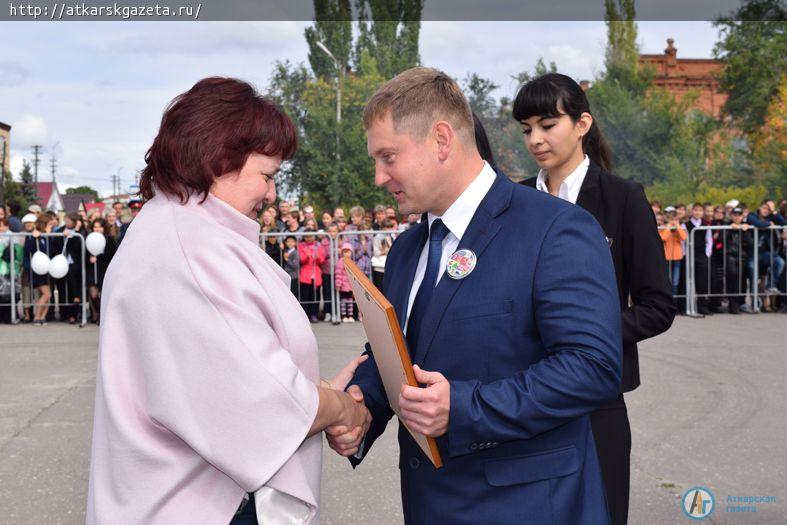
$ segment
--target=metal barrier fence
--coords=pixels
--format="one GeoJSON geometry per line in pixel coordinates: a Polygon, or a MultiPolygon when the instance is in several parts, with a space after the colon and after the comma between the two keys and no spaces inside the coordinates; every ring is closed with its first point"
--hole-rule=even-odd
{"type": "Polygon", "coordinates": [[[693,315],[699,314],[698,301],[714,301],[718,304],[723,298],[729,301],[732,309],[742,306],[749,299],[751,311],[759,312],[762,297],[787,296],[787,274],[784,257],[787,227],[757,228],[743,225],[698,226],[692,229],[687,238],[685,254],[686,314],[693,315]],[[697,259],[697,243],[708,242],[707,232],[711,233],[711,257],[700,255],[703,259],[697,259]],[[760,286],[761,277],[765,277],[762,292],[760,286]]]}
{"type": "Polygon", "coordinates": [[[338,323],[342,317],[342,300],[347,301],[347,297],[342,297],[336,285],[336,268],[343,243],[350,243],[353,255],[353,259],[372,281],[376,280],[372,260],[381,256],[375,249],[378,244],[375,240],[390,239],[390,242],[382,244],[389,246],[400,232],[396,231],[377,231],[365,230],[340,232],[334,239],[324,232],[264,232],[260,234],[260,246],[283,268],[289,273],[293,283],[292,291],[313,321],[321,312],[330,314],[332,322],[338,323]],[[306,275],[312,283],[301,283],[302,254],[307,254],[311,273],[306,275]],[[287,237],[293,237],[296,241],[287,247],[287,237]],[[316,271],[320,272],[320,286],[316,285],[316,271]],[[315,269],[314,261],[321,260],[319,267],[315,269]]]}
{"type": "Polygon", "coordinates": [[[55,319],[60,319],[64,314],[64,309],[69,307],[71,312],[81,310],[81,323],[84,327],[87,321],[86,262],[85,238],[79,232],[68,235],[62,233],[41,233],[35,241],[35,251],[42,251],[38,239],[46,239],[45,252],[49,258],[62,254],[67,256],[68,243],[79,242],[78,251],[80,262],[72,261],[68,266],[68,273],[60,278],[55,278],[47,274],[39,275],[34,272],[31,265],[25,259],[30,257],[31,243],[27,240],[35,238],[32,233],[15,233],[7,232],[0,235],[0,253],[3,271],[0,275],[0,305],[4,310],[7,306],[10,311],[10,321],[14,324],[20,322],[20,315],[24,317],[25,309],[45,306],[53,309],[55,319]],[[36,289],[45,284],[51,287],[51,300],[40,304],[35,301],[36,289]],[[77,279],[71,271],[75,269],[80,273],[77,279]],[[68,301],[79,296],[80,302],[68,301]],[[63,239],[57,243],[49,242],[55,239],[63,239]]]}

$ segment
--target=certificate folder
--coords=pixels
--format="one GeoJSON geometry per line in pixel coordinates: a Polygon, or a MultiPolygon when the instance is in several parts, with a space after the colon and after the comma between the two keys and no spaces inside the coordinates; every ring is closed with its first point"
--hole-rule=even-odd
{"type": "MultiPolygon", "coordinates": [[[[352,287],[355,300],[361,314],[364,328],[386,391],[390,406],[396,414],[400,416],[399,398],[401,385],[405,383],[415,387],[419,386],[415,378],[409,353],[394,308],[391,304],[350,258],[344,256],[343,261],[352,287]]],[[[400,424],[404,425],[426,455],[437,469],[442,466],[442,460],[435,440],[412,430],[403,423],[400,417],[400,424]]]]}

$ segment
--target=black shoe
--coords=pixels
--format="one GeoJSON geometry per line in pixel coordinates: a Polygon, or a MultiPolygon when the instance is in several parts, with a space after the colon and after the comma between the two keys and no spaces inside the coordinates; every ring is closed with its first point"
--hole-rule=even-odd
{"type": "Polygon", "coordinates": [[[729,305],[728,309],[728,313],[732,314],[737,315],[741,314],[740,306],[736,303],[731,302],[729,305]]]}
{"type": "Polygon", "coordinates": [[[698,311],[699,314],[707,316],[708,315],[712,315],[712,311],[707,308],[703,307],[700,307],[699,306],[698,311]]]}

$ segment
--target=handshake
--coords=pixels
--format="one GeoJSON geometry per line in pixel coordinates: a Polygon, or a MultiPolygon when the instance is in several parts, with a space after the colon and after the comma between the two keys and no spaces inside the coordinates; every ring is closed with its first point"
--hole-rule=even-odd
{"type": "MultiPolygon", "coordinates": [[[[343,456],[351,456],[357,453],[373,418],[364,403],[363,393],[357,385],[347,386],[353,378],[357,367],[369,357],[365,355],[355,359],[345,366],[329,384],[330,388],[320,389],[331,393],[338,401],[337,409],[332,410],[333,417],[323,425],[329,445],[334,451],[343,456]]],[[[422,370],[418,365],[414,365],[413,369],[416,380],[423,388],[402,384],[398,401],[401,421],[411,430],[435,438],[444,435],[448,429],[450,413],[450,383],[440,372],[422,370]]]]}
{"type": "Polygon", "coordinates": [[[355,385],[350,386],[345,393],[346,386],[352,379],[357,367],[369,357],[364,355],[354,359],[346,366],[329,382],[330,392],[334,400],[335,409],[331,411],[333,416],[329,425],[325,427],[325,433],[330,447],[340,455],[348,457],[357,453],[372,420],[371,414],[364,403],[363,394],[359,387],[355,385]]]}

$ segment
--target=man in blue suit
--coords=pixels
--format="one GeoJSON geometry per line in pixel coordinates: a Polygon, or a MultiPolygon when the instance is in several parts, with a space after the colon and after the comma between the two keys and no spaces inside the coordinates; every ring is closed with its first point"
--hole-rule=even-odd
{"type": "MultiPolygon", "coordinates": [[[[527,187],[514,184],[482,160],[476,148],[470,106],[456,83],[442,72],[428,68],[412,68],[388,82],[368,102],[364,114],[369,153],[375,162],[375,182],[392,193],[402,214],[427,213],[428,220],[401,234],[387,256],[383,289],[402,322],[420,388],[403,385],[399,398],[402,420],[413,430],[435,438],[445,466],[436,470],[404,427],[399,427],[401,485],[406,524],[572,524],[609,522],[604,490],[588,414],[618,396],[621,374],[621,341],[620,318],[614,271],[607,241],[596,221],[583,209],[527,187]]],[[[358,369],[348,390],[366,403],[374,419],[364,436],[362,430],[330,429],[329,445],[358,466],[393,415],[372,354],[358,369]]]]}

